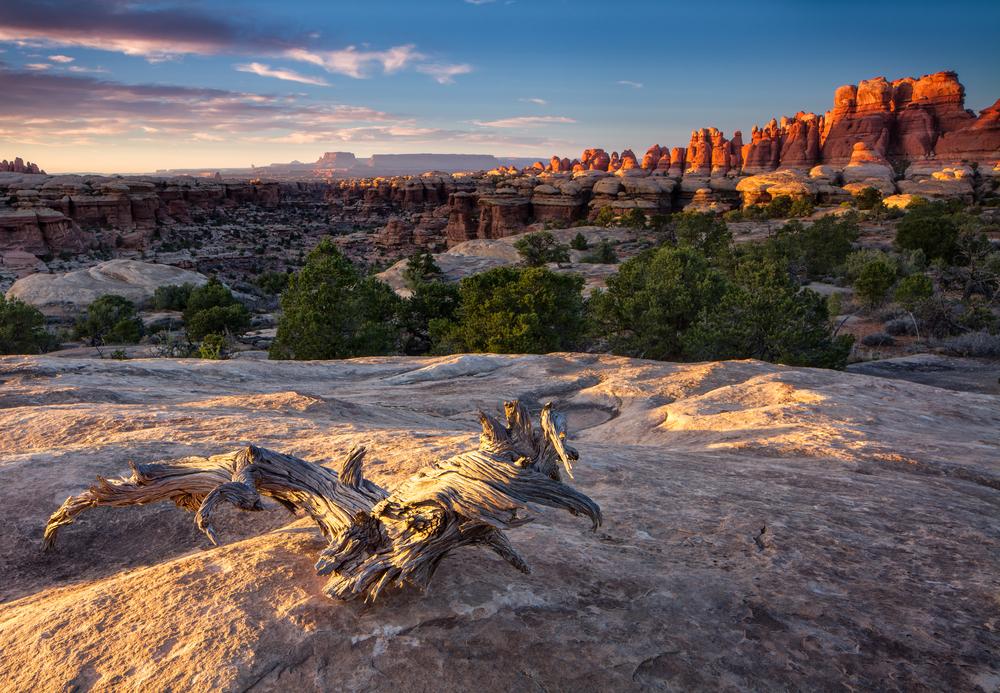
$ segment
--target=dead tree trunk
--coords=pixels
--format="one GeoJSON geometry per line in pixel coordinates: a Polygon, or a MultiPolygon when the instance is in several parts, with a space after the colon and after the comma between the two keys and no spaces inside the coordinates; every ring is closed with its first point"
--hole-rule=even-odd
{"type": "Polygon", "coordinates": [[[331,575],[325,590],[333,598],[374,600],[385,586],[408,583],[425,588],[444,555],[461,546],[482,545],[492,550],[517,569],[527,573],[530,569],[503,532],[531,520],[523,514],[531,504],[561,508],[591,518],[594,530],[601,524],[601,510],[594,501],[561,481],[560,466],[569,474],[578,453],[566,443],[566,419],[546,405],[541,412],[540,430],[535,430],[523,405],[514,401],[504,403],[506,425],[480,411],[481,431],[479,449],[465,452],[418,472],[390,493],[362,476],[363,447],[352,449],[338,472],[298,458],[255,446],[207,458],[188,458],[173,463],[132,465],[132,476],[98,480],[89,490],[67,499],[50,518],[44,532],[44,548],[53,547],[59,527],[70,524],[85,509],[98,506],[122,507],[169,500],[195,514],[195,523],[213,543],[217,542],[210,515],[221,501],[248,511],[264,510],[263,496],[273,499],[292,512],[304,511],[317,523],[328,542],[315,566],[320,574],[331,575]]]}

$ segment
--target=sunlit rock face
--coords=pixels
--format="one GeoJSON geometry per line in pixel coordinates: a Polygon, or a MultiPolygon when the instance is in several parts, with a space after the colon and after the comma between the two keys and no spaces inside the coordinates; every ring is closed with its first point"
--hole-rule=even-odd
{"type": "MultiPolygon", "coordinates": [[[[997,397],[827,370],[782,367],[753,361],[676,364],[585,354],[527,356],[474,354],[434,358],[380,358],[325,362],[94,360],[48,357],[0,357],[1,397],[0,434],[0,653],[0,689],[20,690],[479,690],[484,680],[502,690],[696,690],[717,688],[721,679],[747,690],[879,689],[888,681],[902,689],[977,690],[995,679],[995,592],[1000,559],[996,504],[1000,476],[995,441],[1000,419],[997,397]],[[222,546],[211,547],[188,514],[170,503],[94,511],[62,530],[55,553],[39,552],[42,526],[61,501],[102,477],[128,473],[128,464],[223,453],[251,442],[325,464],[339,461],[354,444],[368,446],[364,475],[387,489],[427,465],[478,443],[476,412],[515,397],[535,412],[548,400],[568,415],[569,441],[581,453],[571,483],[600,504],[606,522],[596,533],[565,513],[541,510],[536,521],[510,531],[509,539],[533,570],[524,576],[483,548],[461,548],[442,562],[426,591],[388,591],[373,605],[339,603],[325,596],[314,558],[326,544],[311,521],[276,508],[257,513],[219,512],[215,523],[222,546]]],[[[919,371],[939,374],[942,363],[928,356],[919,371]]]]}

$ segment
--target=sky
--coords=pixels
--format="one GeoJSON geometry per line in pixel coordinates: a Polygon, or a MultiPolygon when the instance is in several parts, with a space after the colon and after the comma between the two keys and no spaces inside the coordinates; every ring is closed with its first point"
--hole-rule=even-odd
{"type": "Polygon", "coordinates": [[[890,79],[954,69],[966,88],[966,106],[978,112],[1000,98],[1000,1],[810,2],[689,2],[685,0],[281,0],[0,0],[0,159],[22,156],[51,172],[147,172],[164,168],[239,167],[297,160],[314,161],[325,151],[351,151],[363,157],[376,153],[478,153],[524,157],[577,156],[586,147],[643,152],[651,145],[684,146],[694,128],[715,126],[727,133],[801,110],[823,112],[831,107],[835,87],[880,75],[890,79]]]}

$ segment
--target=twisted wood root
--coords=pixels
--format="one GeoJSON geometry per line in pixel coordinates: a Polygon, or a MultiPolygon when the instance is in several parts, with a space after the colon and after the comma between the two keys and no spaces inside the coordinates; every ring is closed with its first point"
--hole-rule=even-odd
{"type": "Polygon", "coordinates": [[[602,523],[601,510],[593,500],[561,481],[561,468],[569,475],[579,453],[566,443],[566,419],[546,404],[541,413],[539,431],[533,428],[527,409],[517,401],[504,402],[505,424],[480,411],[480,447],[437,463],[407,479],[391,493],[362,477],[363,447],[352,448],[338,472],[298,458],[256,446],[206,458],[187,458],[171,463],[131,464],[132,474],[115,479],[99,478],[90,489],[70,498],[51,516],[44,530],[44,548],[53,548],[59,528],[72,523],[80,512],[96,506],[124,507],[170,500],[183,509],[194,512],[196,525],[214,544],[218,540],[210,518],[218,503],[228,503],[244,511],[264,510],[264,497],[273,499],[292,512],[304,511],[317,523],[328,543],[316,562],[317,573],[331,576],[324,591],[333,598],[374,600],[385,587],[408,583],[424,589],[441,561],[451,551],[462,546],[480,545],[490,549],[518,570],[528,573],[531,569],[510,543],[504,530],[524,524],[532,518],[518,514],[532,504],[560,508],[591,518],[594,530],[602,523]]]}

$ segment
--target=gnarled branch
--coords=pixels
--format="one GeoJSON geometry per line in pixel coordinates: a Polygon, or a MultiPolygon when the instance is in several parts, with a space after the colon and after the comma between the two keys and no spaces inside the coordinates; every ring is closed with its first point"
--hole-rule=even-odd
{"type": "Polygon", "coordinates": [[[289,455],[254,446],[207,458],[188,458],[167,464],[132,465],[132,475],[111,480],[100,478],[89,490],[67,499],[50,518],[44,532],[44,547],[53,547],[59,527],[73,523],[75,516],[89,507],[138,505],[168,500],[195,514],[196,525],[215,543],[217,538],[210,519],[213,511],[222,501],[248,511],[264,510],[264,498],[272,498],[292,512],[304,511],[317,523],[329,543],[316,562],[317,573],[330,576],[325,591],[335,598],[374,600],[385,586],[408,583],[425,588],[443,557],[460,546],[481,545],[490,549],[525,574],[531,570],[502,531],[531,521],[526,514],[529,505],[543,505],[590,517],[596,530],[603,518],[596,502],[561,481],[560,464],[572,478],[572,465],[579,453],[566,443],[566,420],[547,403],[541,412],[540,429],[534,429],[526,408],[517,401],[504,402],[505,424],[481,411],[480,447],[441,461],[410,477],[391,493],[362,477],[363,447],[351,450],[338,472],[289,455]]]}

